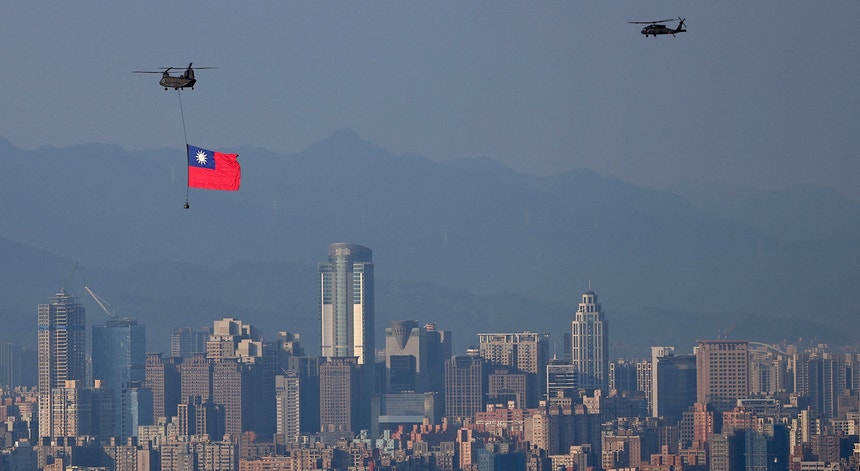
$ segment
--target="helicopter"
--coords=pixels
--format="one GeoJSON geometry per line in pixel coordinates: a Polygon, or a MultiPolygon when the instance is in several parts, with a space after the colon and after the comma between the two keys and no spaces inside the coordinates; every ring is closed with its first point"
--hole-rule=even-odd
{"type": "Polygon", "coordinates": [[[686,32],[684,25],[685,19],[678,17],[679,25],[675,28],[670,28],[663,24],[659,24],[671,21],[677,21],[674,19],[668,19],[653,21],[643,21],[627,22],[631,24],[644,24],[648,25],[641,30],[641,34],[647,36],[651,35],[655,37],[658,35],[670,34],[674,37],[676,33],[686,32]]]}
{"type": "MultiPolygon", "coordinates": [[[[193,63],[189,63],[187,68],[180,75],[176,76],[169,75],[172,69],[178,69],[178,67],[161,67],[162,71],[131,71],[134,73],[160,73],[163,74],[159,83],[166,91],[170,88],[177,90],[183,89],[187,87],[193,90],[196,82],[193,65],[193,63]]],[[[198,67],[197,70],[206,69],[217,69],[217,67],[198,67]]]]}

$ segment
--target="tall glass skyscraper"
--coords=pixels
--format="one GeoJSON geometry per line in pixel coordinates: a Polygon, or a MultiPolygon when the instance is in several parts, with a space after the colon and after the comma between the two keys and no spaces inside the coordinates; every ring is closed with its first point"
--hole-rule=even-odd
{"type": "Polygon", "coordinates": [[[85,309],[77,297],[71,296],[63,290],[51,299],[48,304],[38,304],[38,374],[39,410],[39,437],[52,437],[54,403],[53,392],[54,388],[62,388],[70,380],[84,381],[86,377],[86,348],[85,309]]]}
{"type": "MultiPolygon", "coordinates": [[[[139,417],[132,417],[132,410],[151,411],[152,404],[142,406],[130,403],[136,396],[132,393],[134,388],[139,388],[146,378],[145,326],[130,318],[108,318],[104,325],[94,325],[92,329],[92,364],[94,380],[101,380],[102,387],[112,391],[114,408],[114,436],[124,438],[137,435],[137,429],[133,426],[139,423],[139,417]]],[[[151,418],[144,418],[142,424],[147,424],[151,418]]]]}
{"type": "Polygon", "coordinates": [[[343,392],[357,386],[359,396],[348,401],[342,397],[338,399],[340,406],[352,409],[347,414],[353,431],[370,427],[370,409],[357,404],[367,404],[375,391],[375,371],[374,275],[371,249],[359,245],[346,243],[334,243],[329,246],[329,261],[319,265],[320,289],[321,355],[329,360],[320,368],[321,428],[330,432],[335,422],[347,428],[343,416],[336,420],[325,415],[334,412],[324,410],[334,404],[325,400],[326,384],[332,387],[340,379],[338,387],[343,392]],[[343,365],[350,364],[351,373],[332,376],[323,381],[323,370],[333,372],[338,371],[330,362],[343,365]]]}
{"type": "Polygon", "coordinates": [[[346,243],[334,243],[329,246],[329,262],[319,264],[320,282],[321,349],[323,356],[328,358],[343,357],[358,357],[358,365],[365,365],[372,370],[375,360],[374,321],[374,302],[372,250],[363,246],[346,243]]]}
{"type": "Polygon", "coordinates": [[[598,389],[606,392],[608,388],[608,327],[596,295],[592,290],[583,294],[573,321],[571,331],[571,363],[576,367],[579,374],[579,389],[598,389]]]}

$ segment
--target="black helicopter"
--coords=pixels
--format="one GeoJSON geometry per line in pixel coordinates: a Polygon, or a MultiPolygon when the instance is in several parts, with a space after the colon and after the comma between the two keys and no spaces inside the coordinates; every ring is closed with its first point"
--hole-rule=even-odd
{"type": "MultiPolygon", "coordinates": [[[[188,66],[179,76],[172,76],[169,72],[173,69],[178,69],[178,67],[162,67],[163,71],[131,71],[134,73],[161,73],[162,77],[159,83],[166,90],[173,88],[174,90],[178,90],[186,88],[191,88],[193,91],[196,81],[193,67],[191,62],[188,66]]],[[[217,69],[217,67],[198,67],[197,70],[206,69],[217,69]]]]}
{"type": "Polygon", "coordinates": [[[678,33],[686,32],[684,25],[685,19],[678,17],[679,25],[675,28],[670,28],[663,24],[659,24],[671,21],[677,21],[674,19],[668,19],[653,21],[646,21],[628,22],[631,24],[644,24],[648,25],[641,30],[641,34],[647,36],[651,35],[653,36],[670,34],[674,37],[678,33]]]}

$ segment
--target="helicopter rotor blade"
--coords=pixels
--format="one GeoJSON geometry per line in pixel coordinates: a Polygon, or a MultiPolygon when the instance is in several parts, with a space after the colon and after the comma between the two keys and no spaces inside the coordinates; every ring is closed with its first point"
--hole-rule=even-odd
{"type": "Polygon", "coordinates": [[[673,19],[667,19],[651,21],[631,21],[627,23],[634,24],[652,24],[663,23],[671,21],[675,21],[674,17],[673,19]]]}

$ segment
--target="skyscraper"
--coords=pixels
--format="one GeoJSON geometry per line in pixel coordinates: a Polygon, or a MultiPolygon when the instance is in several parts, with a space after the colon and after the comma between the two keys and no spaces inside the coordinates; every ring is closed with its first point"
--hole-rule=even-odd
{"type": "Polygon", "coordinates": [[[328,262],[319,264],[320,295],[321,349],[322,356],[336,364],[325,366],[327,372],[325,380],[321,366],[320,375],[320,426],[323,431],[348,430],[356,431],[370,427],[370,415],[368,410],[359,406],[368,403],[376,391],[375,362],[374,283],[372,252],[370,248],[348,243],[334,243],[329,246],[328,262]],[[333,402],[327,403],[328,398],[351,410],[332,415],[336,411],[325,411],[333,402]],[[337,389],[341,394],[333,394],[337,389]]]}
{"type": "MultiPolygon", "coordinates": [[[[124,438],[137,435],[137,431],[133,424],[137,424],[140,418],[131,418],[131,406],[129,398],[131,383],[140,383],[145,381],[146,350],[145,343],[145,326],[130,318],[108,318],[104,325],[94,325],[92,329],[93,353],[92,357],[93,379],[102,381],[102,387],[110,391],[113,396],[114,414],[114,436],[124,438]]],[[[142,419],[144,424],[151,423],[152,417],[142,419]]]]}
{"type": "Polygon", "coordinates": [[[53,412],[54,404],[53,391],[57,388],[64,388],[67,380],[85,381],[86,375],[86,350],[85,309],[77,297],[71,296],[63,290],[51,299],[48,304],[38,304],[38,361],[39,379],[38,383],[39,399],[39,437],[50,437],[53,426],[53,412]]]}
{"type": "Polygon", "coordinates": [[[606,392],[608,388],[608,326],[595,293],[587,290],[582,296],[571,327],[571,363],[576,366],[579,373],[579,388],[584,389],[598,389],[606,392]]]}
{"type": "Polygon", "coordinates": [[[358,245],[346,243],[334,243],[329,246],[329,262],[319,264],[320,281],[321,333],[322,356],[329,358],[342,357],[358,357],[358,365],[366,365],[372,367],[375,361],[374,322],[374,283],[372,253],[371,249],[358,245]]]}

